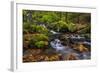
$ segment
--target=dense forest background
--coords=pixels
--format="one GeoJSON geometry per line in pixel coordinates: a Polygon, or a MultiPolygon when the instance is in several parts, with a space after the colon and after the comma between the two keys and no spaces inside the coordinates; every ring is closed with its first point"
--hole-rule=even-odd
{"type": "MultiPolygon", "coordinates": [[[[50,45],[51,43],[56,41],[57,42],[59,41],[61,46],[69,46],[71,48],[76,48],[73,50],[78,51],[78,53],[82,52],[83,53],[88,51],[89,53],[90,51],[90,44],[89,47],[85,46],[84,45],[81,41],[81,45],[79,41],[76,45],[76,41],[73,41],[71,37],[72,35],[75,36],[80,36],[76,38],[83,37],[85,38],[85,42],[87,40],[89,40],[90,43],[91,35],[91,14],[89,13],[83,13],[67,12],[49,11],[41,11],[27,10],[23,10],[23,62],[38,61],[51,61],[66,60],[65,55],[64,56],[62,59],[62,55],[63,57],[62,53],[58,53],[57,51],[53,49],[52,45],[50,45]]],[[[67,60],[79,59],[80,58],[76,58],[76,56],[72,54],[71,55],[67,54],[67,60]]],[[[56,48],[60,48],[62,47],[58,47],[56,48]]],[[[54,45],[58,45],[58,42],[57,44],[54,45]]],[[[90,59],[90,56],[89,57],[90,59]]]]}
{"type": "MultiPolygon", "coordinates": [[[[65,32],[63,31],[68,32],[77,32],[79,31],[79,33],[91,32],[87,30],[91,29],[90,28],[91,20],[91,14],[89,13],[82,13],[68,12],[57,12],[51,11],[53,12],[49,11],[36,11],[28,10],[24,10],[23,13],[23,18],[24,26],[28,26],[26,25],[29,24],[29,26],[33,24],[38,25],[44,24],[48,29],[51,29],[56,31],[60,31],[65,32]],[[81,31],[80,30],[83,29],[83,32],[81,31]],[[86,31],[84,30],[85,27],[86,31]]],[[[24,29],[25,31],[25,28],[24,29]]]]}

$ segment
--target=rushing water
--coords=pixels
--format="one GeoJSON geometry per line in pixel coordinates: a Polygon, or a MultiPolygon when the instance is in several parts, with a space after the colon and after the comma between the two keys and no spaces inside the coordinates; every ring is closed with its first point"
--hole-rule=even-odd
{"type": "MultiPolygon", "coordinates": [[[[74,53],[74,54],[77,58],[78,59],[90,59],[91,53],[89,52],[78,52],[74,49],[72,48],[68,45],[64,46],[59,38],[55,38],[54,40],[50,42],[51,47],[55,49],[56,51],[62,53],[60,54],[67,55],[73,53],[74,53]]],[[[91,46],[91,43],[85,40],[85,38],[78,35],[77,36],[71,35],[70,37],[73,42],[77,43],[81,42],[86,45],[88,46],[91,46]]],[[[90,48],[91,47],[89,47],[89,48],[90,48]]]]}
{"type": "MultiPolygon", "coordinates": [[[[72,54],[79,60],[90,59],[91,57],[91,48],[90,50],[91,46],[91,40],[89,39],[84,38],[86,37],[81,36],[78,34],[69,34],[65,33],[64,35],[64,33],[56,32],[52,30],[49,31],[52,33],[49,38],[50,42],[49,40],[50,45],[49,46],[51,50],[49,53],[55,53],[56,51],[57,54],[61,54],[62,58],[61,56],[61,60],[67,60],[64,58],[70,54],[72,54]],[[73,49],[76,47],[70,47],[73,45],[79,43],[77,44],[82,43],[83,46],[84,44],[85,48],[86,46],[89,51],[79,52],[81,51],[73,49]],[[66,38],[67,40],[68,41],[60,39],[64,36],[65,40],[66,38]]],[[[34,50],[23,50],[23,55],[27,55],[34,54],[41,52],[42,51],[40,51],[37,49],[36,51],[34,50]],[[38,50],[39,52],[36,52],[38,50]]],[[[46,28],[46,26],[44,24],[40,25],[46,28]]],[[[48,50],[44,51],[47,52],[47,51],[48,50]]]]}
{"type": "Polygon", "coordinates": [[[62,42],[58,39],[53,39],[55,40],[50,42],[50,43],[52,47],[58,51],[60,50],[64,50],[66,48],[60,43],[62,42]]]}
{"type": "MultiPolygon", "coordinates": [[[[54,30],[50,30],[51,33],[57,37],[52,41],[50,43],[51,47],[53,48],[58,52],[59,52],[64,55],[67,55],[71,53],[75,53],[74,54],[77,58],[78,59],[90,59],[91,55],[91,52],[90,51],[86,52],[80,52],[82,53],[78,52],[72,48],[71,49],[70,45],[68,45],[64,46],[61,41],[57,36],[61,35],[61,33],[53,31],[54,30]]],[[[70,36],[66,36],[67,38],[72,40],[72,42],[77,43],[82,43],[88,47],[89,50],[91,47],[91,41],[90,40],[85,38],[86,37],[83,37],[78,34],[71,34],[70,36]]]]}

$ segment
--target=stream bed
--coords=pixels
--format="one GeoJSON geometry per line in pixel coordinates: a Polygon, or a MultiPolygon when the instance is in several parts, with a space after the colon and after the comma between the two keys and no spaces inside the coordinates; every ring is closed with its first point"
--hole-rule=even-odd
{"type": "Polygon", "coordinates": [[[56,50],[56,52],[60,53],[61,54],[62,54],[63,59],[67,56],[68,57],[69,56],[68,60],[71,56],[74,57],[74,58],[79,60],[82,59],[90,59],[91,55],[91,51],[90,53],[91,49],[90,50],[91,46],[91,43],[89,39],[88,40],[84,37],[81,37],[81,36],[77,34],[71,35],[67,35],[61,36],[61,34],[59,34],[57,38],[57,34],[55,37],[50,43],[51,47],[56,50]]]}

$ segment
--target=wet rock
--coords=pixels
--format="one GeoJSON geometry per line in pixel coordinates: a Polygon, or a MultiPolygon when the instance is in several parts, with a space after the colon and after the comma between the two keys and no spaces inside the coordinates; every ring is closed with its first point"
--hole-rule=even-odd
{"type": "Polygon", "coordinates": [[[81,52],[88,52],[90,50],[84,46],[84,45],[80,43],[80,44],[73,45],[73,48],[78,51],[81,52]]]}
{"type": "Polygon", "coordinates": [[[69,37],[67,36],[69,35],[62,35],[60,38],[61,41],[64,46],[65,46],[69,45],[70,41],[69,37]]]}
{"type": "Polygon", "coordinates": [[[69,54],[68,54],[66,58],[66,60],[77,60],[78,59],[76,55],[73,53],[69,54]]]}
{"type": "Polygon", "coordinates": [[[47,55],[44,60],[47,61],[49,61],[49,57],[47,55]]]}
{"type": "Polygon", "coordinates": [[[50,61],[59,61],[60,60],[59,55],[54,55],[50,56],[50,61]]]}

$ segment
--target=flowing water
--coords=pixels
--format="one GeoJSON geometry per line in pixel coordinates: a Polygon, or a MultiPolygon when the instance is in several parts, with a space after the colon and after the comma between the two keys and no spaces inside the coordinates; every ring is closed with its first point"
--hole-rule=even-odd
{"type": "MultiPolygon", "coordinates": [[[[90,51],[86,52],[79,52],[75,50],[75,49],[70,47],[70,45],[66,45],[66,46],[62,44],[62,42],[59,38],[55,38],[54,40],[50,42],[51,47],[55,49],[56,51],[57,52],[63,55],[63,56],[73,53],[75,57],[76,55],[77,59],[90,59],[91,54],[90,51]]],[[[69,38],[75,43],[82,43],[86,45],[87,46],[89,46],[88,50],[90,48],[91,44],[90,42],[86,41],[87,40],[83,37],[82,37],[79,35],[75,36],[77,35],[73,36],[75,35],[71,35],[69,38]]],[[[71,43],[70,42],[70,44],[71,44],[71,43]]]]}

